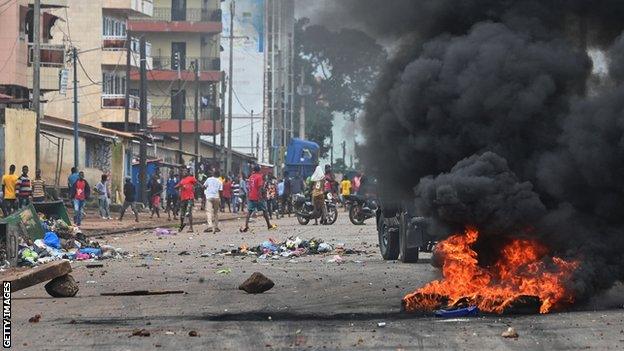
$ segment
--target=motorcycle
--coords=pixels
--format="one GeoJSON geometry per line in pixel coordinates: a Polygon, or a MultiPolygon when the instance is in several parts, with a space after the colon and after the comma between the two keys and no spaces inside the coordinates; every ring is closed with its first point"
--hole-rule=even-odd
{"type": "Polygon", "coordinates": [[[365,220],[375,217],[376,212],[378,208],[376,201],[372,199],[368,199],[364,196],[352,195],[346,195],[345,198],[346,202],[349,203],[349,218],[351,222],[355,225],[360,225],[364,224],[365,220]]]}
{"type": "MultiPolygon", "coordinates": [[[[296,194],[293,198],[293,207],[299,224],[306,225],[313,219],[318,218],[314,210],[314,206],[310,198],[300,194],[296,194]]],[[[326,223],[329,225],[333,224],[337,221],[338,213],[337,207],[333,198],[332,194],[326,194],[325,205],[327,209],[326,223]]]]}

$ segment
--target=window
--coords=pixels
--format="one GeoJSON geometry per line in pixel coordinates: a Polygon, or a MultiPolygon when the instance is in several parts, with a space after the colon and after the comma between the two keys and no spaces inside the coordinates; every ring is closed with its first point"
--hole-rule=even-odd
{"type": "Polygon", "coordinates": [[[125,94],[126,86],[126,80],[125,75],[121,75],[124,73],[118,72],[103,71],[103,94],[114,95],[121,95],[125,94]]]}
{"type": "Polygon", "coordinates": [[[126,33],[126,20],[119,19],[112,17],[107,17],[105,16],[103,20],[103,36],[110,37],[121,37],[125,38],[127,34],[126,33]]]}

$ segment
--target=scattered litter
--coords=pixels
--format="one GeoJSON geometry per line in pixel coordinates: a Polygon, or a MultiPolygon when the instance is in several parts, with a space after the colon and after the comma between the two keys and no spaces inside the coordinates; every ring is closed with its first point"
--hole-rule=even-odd
{"type": "Polygon", "coordinates": [[[167,335],[175,335],[175,333],[171,331],[168,331],[164,333],[167,335]]]}
{"type": "Polygon", "coordinates": [[[188,335],[191,337],[199,337],[199,333],[197,331],[191,330],[193,331],[189,331],[188,335]]]}
{"type": "Polygon", "coordinates": [[[367,252],[348,249],[344,249],[344,244],[334,247],[320,239],[315,238],[308,240],[304,240],[299,237],[291,237],[281,242],[271,238],[254,247],[243,244],[237,248],[233,249],[234,245],[228,244],[229,248],[221,250],[212,254],[206,253],[202,254],[201,257],[209,257],[214,255],[233,256],[246,256],[253,255],[263,260],[268,259],[274,259],[299,257],[307,255],[326,254],[333,252],[341,254],[362,254],[367,252]]]}
{"type": "Polygon", "coordinates": [[[344,263],[344,261],[342,257],[338,255],[336,255],[327,261],[327,263],[335,263],[339,264],[344,263]]]}
{"type": "Polygon", "coordinates": [[[89,269],[96,268],[102,268],[103,266],[103,264],[87,264],[85,267],[89,269]]]}
{"type": "Polygon", "coordinates": [[[218,270],[217,269],[216,273],[222,275],[227,275],[231,273],[233,271],[229,268],[226,268],[218,270]]]}
{"type": "Polygon", "coordinates": [[[183,251],[178,254],[180,256],[187,256],[191,254],[187,251],[183,251]]]}
{"type": "Polygon", "coordinates": [[[132,333],[132,336],[135,336],[148,337],[152,334],[151,333],[145,329],[134,329],[132,333]]]}
{"type": "Polygon", "coordinates": [[[244,282],[239,286],[239,290],[243,290],[250,294],[257,294],[262,293],[269,290],[275,286],[274,282],[265,276],[261,273],[255,272],[244,282]]]}
{"type": "Polygon", "coordinates": [[[506,338],[518,338],[519,336],[519,335],[513,327],[510,327],[500,335],[503,337],[506,338]]]}
{"type": "Polygon", "coordinates": [[[42,316],[39,314],[37,314],[29,319],[29,323],[38,323],[40,320],[42,316]]]}
{"type": "Polygon", "coordinates": [[[153,233],[158,236],[174,236],[178,234],[175,230],[168,229],[164,228],[157,228],[153,230],[153,233]]]}
{"type": "Polygon", "coordinates": [[[452,309],[448,310],[444,309],[436,310],[435,312],[435,316],[445,318],[453,318],[473,316],[477,316],[479,312],[478,307],[474,306],[469,306],[471,307],[452,309]]]}
{"type": "Polygon", "coordinates": [[[378,325],[377,326],[381,328],[387,327],[386,326],[386,322],[380,322],[376,324],[378,325]]]}

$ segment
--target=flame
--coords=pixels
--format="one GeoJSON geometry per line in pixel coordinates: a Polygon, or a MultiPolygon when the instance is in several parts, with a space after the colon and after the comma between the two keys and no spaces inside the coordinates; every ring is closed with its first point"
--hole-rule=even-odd
{"type": "Polygon", "coordinates": [[[462,234],[454,235],[438,244],[435,251],[443,260],[442,269],[443,279],[432,282],[403,298],[403,305],[407,311],[431,311],[446,306],[452,306],[462,301],[479,307],[481,311],[492,313],[502,313],[513,303],[522,297],[531,296],[539,298],[540,313],[547,313],[557,308],[574,302],[574,294],[565,286],[578,266],[578,262],[569,262],[557,257],[549,257],[547,248],[536,240],[528,239],[513,239],[501,249],[500,257],[493,265],[486,267],[479,266],[477,253],[472,248],[480,235],[476,229],[469,228],[462,234]]]}

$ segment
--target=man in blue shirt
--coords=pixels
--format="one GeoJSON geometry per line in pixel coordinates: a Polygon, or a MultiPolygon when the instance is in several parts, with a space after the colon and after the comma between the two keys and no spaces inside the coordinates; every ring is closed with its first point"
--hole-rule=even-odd
{"type": "Polygon", "coordinates": [[[176,174],[175,176],[173,169],[169,173],[169,177],[166,184],[166,194],[167,198],[166,203],[166,210],[169,220],[171,220],[171,212],[173,212],[174,220],[178,220],[177,219],[179,208],[179,200],[178,191],[175,186],[180,182],[176,174]]]}

